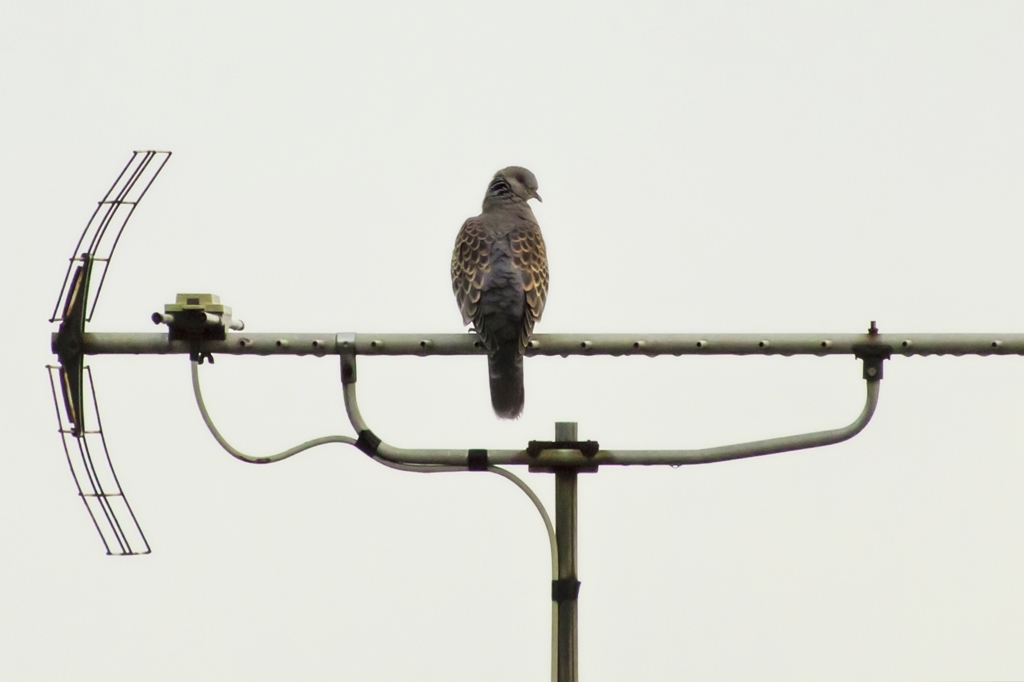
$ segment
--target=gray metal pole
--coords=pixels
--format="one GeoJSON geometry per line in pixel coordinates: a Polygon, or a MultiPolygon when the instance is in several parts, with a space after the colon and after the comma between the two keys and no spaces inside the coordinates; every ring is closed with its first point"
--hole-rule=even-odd
{"type": "MultiPolygon", "coordinates": [[[[961,333],[939,334],[918,333],[838,334],[767,334],[534,334],[526,351],[527,356],[604,355],[622,356],[695,355],[743,355],[766,356],[812,355],[816,356],[855,355],[862,344],[888,347],[893,356],[964,355],[1024,355],[1024,333],[961,333]]],[[[338,334],[331,332],[316,334],[227,332],[225,341],[203,340],[200,346],[201,351],[216,354],[251,355],[301,355],[322,356],[349,353],[374,356],[412,355],[418,356],[484,355],[486,351],[475,334],[338,334]]],[[[169,340],[167,333],[128,333],[84,332],[81,351],[86,355],[111,354],[189,354],[194,346],[187,340],[169,340]]]]}
{"type": "MultiPolygon", "coordinates": [[[[556,532],[558,556],[558,586],[553,587],[553,597],[557,597],[558,619],[557,649],[558,653],[557,672],[557,682],[578,682],[578,601],[576,595],[578,591],[577,560],[577,468],[562,468],[555,471],[556,532]]],[[[557,422],[555,426],[555,440],[560,441],[577,441],[577,424],[573,422],[557,422]]]]}

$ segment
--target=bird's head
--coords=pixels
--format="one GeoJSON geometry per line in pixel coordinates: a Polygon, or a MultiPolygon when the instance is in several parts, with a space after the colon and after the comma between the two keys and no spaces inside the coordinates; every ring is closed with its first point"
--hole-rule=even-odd
{"type": "Polygon", "coordinates": [[[542,201],[538,191],[538,183],[534,174],[526,168],[515,166],[510,166],[499,171],[495,174],[488,188],[484,203],[485,211],[489,206],[525,202],[533,198],[542,201]]]}

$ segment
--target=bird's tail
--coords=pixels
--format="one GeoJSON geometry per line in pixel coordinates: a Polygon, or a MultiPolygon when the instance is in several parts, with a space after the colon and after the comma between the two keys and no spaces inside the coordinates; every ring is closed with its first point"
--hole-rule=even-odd
{"type": "Polygon", "coordinates": [[[523,357],[515,346],[510,349],[500,348],[494,353],[488,355],[488,360],[492,406],[497,416],[504,419],[516,419],[522,411],[525,398],[523,372],[523,357]]]}

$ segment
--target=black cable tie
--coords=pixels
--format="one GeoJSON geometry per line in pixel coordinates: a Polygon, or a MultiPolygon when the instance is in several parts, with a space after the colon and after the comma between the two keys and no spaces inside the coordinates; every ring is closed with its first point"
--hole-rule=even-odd
{"type": "Polygon", "coordinates": [[[376,436],[372,431],[368,429],[361,430],[355,443],[356,447],[369,456],[376,456],[378,453],[378,449],[381,443],[381,439],[376,436]]]}
{"type": "Polygon", "coordinates": [[[576,450],[586,457],[592,457],[596,455],[600,449],[597,441],[588,440],[586,441],[540,441],[532,440],[528,442],[527,453],[532,457],[537,457],[543,450],[576,450]]]}
{"type": "Polygon", "coordinates": [[[580,581],[574,578],[564,578],[562,579],[552,580],[552,601],[557,603],[577,600],[581,585],[580,581]]]}
{"type": "Polygon", "coordinates": [[[469,449],[467,456],[467,466],[469,471],[485,471],[489,468],[488,457],[488,451],[485,449],[469,449]]]}

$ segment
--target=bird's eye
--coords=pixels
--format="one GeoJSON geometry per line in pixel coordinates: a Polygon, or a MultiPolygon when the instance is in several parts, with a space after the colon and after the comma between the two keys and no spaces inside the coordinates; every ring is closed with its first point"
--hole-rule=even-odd
{"type": "Polygon", "coordinates": [[[522,184],[526,185],[524,177],[520,174],[516,174],[515,179],[521,184],[522,184]]]}

